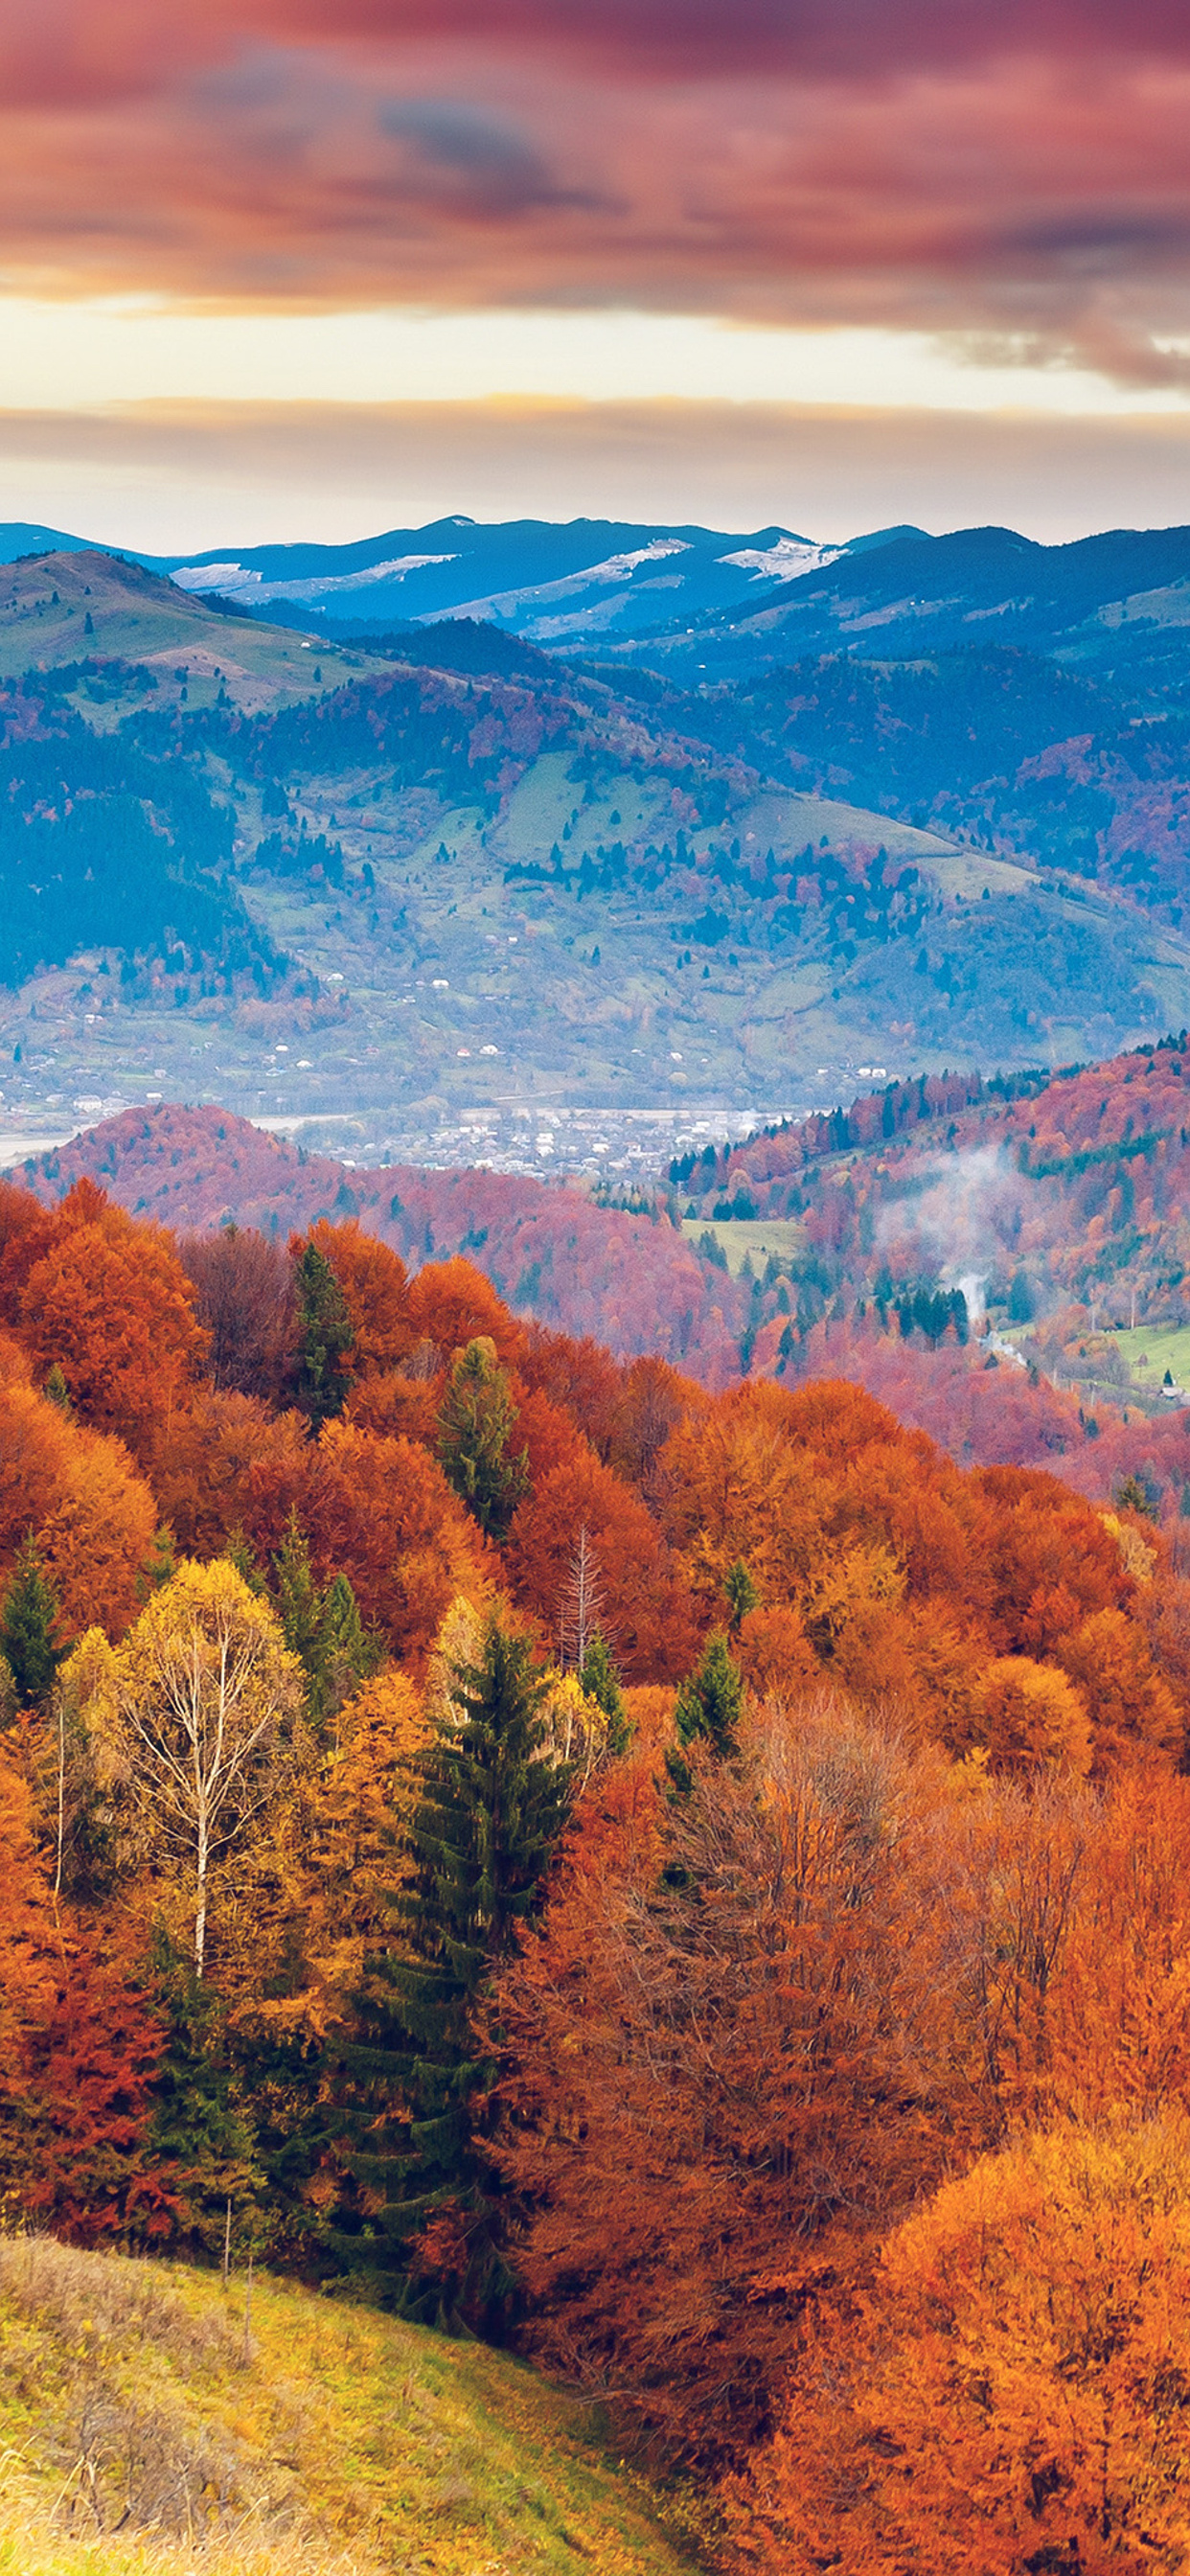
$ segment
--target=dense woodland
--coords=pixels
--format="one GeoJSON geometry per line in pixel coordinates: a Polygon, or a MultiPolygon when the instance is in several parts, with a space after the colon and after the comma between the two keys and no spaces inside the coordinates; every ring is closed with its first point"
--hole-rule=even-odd
{"type": "Polygon", "coordinates": [[[1190,1580],[1134,1481],[1105,1508],[1035,1469],[960,1466],[853,1383],[738,1378],[717,1393],[655,1356],[625,1359],[516,1315],[466,1259],[406,1263],[350,1214],[293,1232],[178,1232],[126,1213],[84,1178],[51,1205],[20,1185],[0,1189],[1,2183],[6,2214],[81,2241],[245,2258],[517,2347],[607,2401],[622,2429],[715,2487],[730,2567],[1098,2569],[1172,2565],[1184,2526],[1190,1910],[1190,1580]]]}
{"type": "Polygon", "coordinates": [[[1175,1247],[1184,1232],[1190,1161],[1172,1128],[1155,1143],[1148,1122],[1160,1098],[1162,1126],[1182,1106],[1182,1049],[1168,1045],[1070,1076],[928,1077],[731,1149],[679,1158],[669,1193],[636,1210],[604,1205],[580,1190],[485,1171],[357,1170],[294,1149],[227,1113],[171,1107],[124,1114],[29,1167],[30,1185],[51,1205],[78,1179],[91,1178],[127,1207],[184,1232],[230,1221],[279,1237],[354,1215],[413,1268],[463,1255],[521,1316],[571,1336],[595,1339],[623,1358],[658,1356],[714,1391],[744,1376],[792,1386],[826,1374],[858,1381],[962,1464],[1042,1466],[1105,1504],[1131,1478],[1164,1525],[1183,1517],[1190,1477],[1190,1413],[1163,1407],[1159,1388],[1138,1402],[1106,1326],[1121,1321],[1178,1315],[1175,1247]],[[786,1248],[729,1273],[713,1221],[761,1215],[785,1219],[786,1248]],[[1031,1370],[996,1357],[982,1337],[975,1281],[1001,1323],[1032,1315],[1031,1370]],[[1142,1222],[1123,1231],[1092,1223],[1096,1199],[1112,1214],[1120,1181],[1131,1183],[1142,1222]],[[1126,1134],[1139,1082],[1145,1084],[1144,1126],[1126,1134]],[[1101,1143],[1083,1160],[1090,1103],[1101,1143]],[[1021,1173],[1021,1152],[1049,1168],[1021,1173]],[[1120,1274],[1121,1244],[1135,1266],[1120,1274]]]}

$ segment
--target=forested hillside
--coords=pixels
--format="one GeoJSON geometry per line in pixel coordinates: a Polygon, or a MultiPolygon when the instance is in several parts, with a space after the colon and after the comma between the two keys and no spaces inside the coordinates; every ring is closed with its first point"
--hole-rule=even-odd
{"type": "MultiPolygon", "coordinates": [[[[957,2570],[971,2539],[955,2438],[987,2461],[985,2522],[1046,2551],[1099,2529],[1105,2465],[1083,2434],[1124,2372],[1106,2460],[1118,2529],[1162,2535],[1184,2510],[1185,2446],[1153,2402],[1152,2369],[1182,2368],[1179,2322],[1152,2363],[1154,2255],[1183,2197],[1190,2025],[1178,1940],[1190,1882],[1190,1592],[1179,1547],[1127,1490],[1105,1511],[1040,1472],[958,1466],[854,1385],[737,1382],[715,1395],[655,1357],[627,1361],[517,1318],[466,1260],[406,1265],[356,1220],[176,1236],[79,1180],[50,1206],[19,1184],[0,1189],[0,2014],[0,2185],[13,2216],[74,2242],[274,2268],[518,2348],[602,2401],[618,2434],[714,2490],[725,2566],[796,2567],[811,2525],[857,2571],[891,2531],[906,2564],[940,2541],[957,2570]],[[994,2468],[1023,2380],[1046,2440],[1024,2503],[994,2468]],[[1001,2213],[992,2282],[969,2252],[989,2208],[1001,2213]],[[1039,2278],[1061,2314],[1059,2348],[1037,2332],[1039,2278]],[[950,2368],[950,2337],[985,2356],[979,2384],[950,2368]],[[921,2345],[922,2283],[953,2324],[921,2345]]],[[[226,2483],[256,2475],[248,2405],[226,2444],[226,2483]]],[[[87,2290],[86,2353],[113,2333],[110,2292],[87,2290]]],[[[82,2316],[65,2273],[44,2284],[47,2316],[82,2316]]],[[[128,2490],[128,2513],[149,2519],[148,2476],[128,2490]]]]}
{"type": "Polygon", "coordinates": [[[941,1075],[871,1093],[844,1109],[771,1131],[720,1154],[685,1155],[670,1176],[691,1213],[795,1218],[821,1300],[846,1288],[891,1307],[920,1287],[965,1282],[973,1313],[986,1303],[1006,1313],[1015,1298],[1017,1321],[1073,1300],[1098,1309],[1101,1320],[1180,1318],[1190,1257],[1190,1048],[1183,1033],[1106,1062],[1049,1075],[1045,1070],[983,1080],[978,1075],[941,1075]]]}
{"type": "Polygon", "coordinates": [[[194,1092],[295,1117],[354,1111],[418,1133],[545,1092],[585,1106],[748,1104],[760,1115],[834,1096],[863,1062],[937,1070],[957,1057],[1006,1064],[1103,1054],[1180,1020],[1190,952],[1176,880],[1187,827],[1180,697],[1133,703],[1102,671],[1089,680],[1003,650],[902,665],[833,659],[734,687],[678,688],[646,671],[568,666],[472,624],[395,635],[354,652],[210,610],[136,567],[81,552],[14,567],[0,622],[10,679],[0,694],[4,929],[0,937],[0,1041],[14,1105],[194,1092]]]}
{"type": "MultiPolygon", "coordinates": [[[[462,1254],[527,1321],[598,1341],[623,1358],[660,1356],[711,1389],[744,1377],[842,1375],[862,1383],[963,1462],[1043,1465],[1103,1501],[1131,1476],[1162,1515],[1178,1515],[1190,1477],[1189,1413],[1164,1409],[1157,1377],[1129,1373],[1084,1276],[1097,1239],[1109,1264],[1111,1231],[1089,1239],[1082,1189],[1100,1186],[1112,1159],[1023,1179],[1012,1141],[981,1144],[978,1121],[1055,1097],[1060,1117],[1065,1087],[1033,1074],[985,1088],[972,1076],[900,1086],[825,1118],[675,1163],[670,1192],[633,1214],[567,1188],[483,1172],[361,1171],[297,1150],[229,1115],[170,1107],[113,1120],[28,1168],[27,1180],[50,1206],[80,1177],[94,1180],[124,1206],[185,1232],[235,1223],[281,1241],[316,1222],[354,1220],[414,1267],[462,1254]],[[982,1337],[988,1313],[1035,1361],[1015,1367],[982,1337]],[[975,1122],[966,1156],[947,1132],[961,1109],[975,1122]],[[1013,1229],[1024,1196],[1033,1232],[1013,1229]]],[[[1126,1091],[1155,1059],[1143,1054],[1076,1079],[1126,1091]]],[[[1146,1286],[1142,1263],[1137,1314],[1181,1315],[1176,1289],[1146,1286]]],[[[1121,1170],[1144,1190],[1151,1157],[1123,1137],[1121,1170]]],[[[1153,1219],[1154,1247],[1169,1240],[1153,1219]]]]}

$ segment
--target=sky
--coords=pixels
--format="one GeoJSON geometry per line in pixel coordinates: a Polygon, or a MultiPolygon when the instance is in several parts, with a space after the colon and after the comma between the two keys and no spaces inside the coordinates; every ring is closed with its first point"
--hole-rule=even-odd
{"type": "Polygon", "coordinates": [[[1106,526],[1190,522],[1190,8],[1184,0],[680,0],[210,0],[186,10],[136,0],[0,0],[0,518],[25,518],[161,552],[289,537],[344,539],[445,515],[690,519],[741,531],[775,523],[827,541],[907,518],[931,528],[1000,520],[1052,541],[1106,526]]]}

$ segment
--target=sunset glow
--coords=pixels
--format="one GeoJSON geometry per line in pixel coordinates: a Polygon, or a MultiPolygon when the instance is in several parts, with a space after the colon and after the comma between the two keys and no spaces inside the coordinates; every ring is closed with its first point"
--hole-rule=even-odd
{"type": "MultiPolygon", "coordinates": [[[[1137,419],[1184,421],[1190,396],[1189,191],[1184,140],[1190,103],[1190,32],[1184,11],[1150,0],[1125,15],[1102,0],[1054,0],[1044,7],[786,6],[755,0],[727,14],[704,0],[624,0],[581,15],[558,0],[382,7],[374,0],[239,0],[169,19],[146,0],[67,0],[34,18],[8,0],[0,33],[0,440],[11,455],[24,415],[65,412],[99,420],[119,404],[472,405],[507,398],[566,405],[842,406],[866,415],[875,442],[888,412],[918,410],[939,425],[974,414],[1044,424],[1065,418],[1101,425],[1105,504],[1146,517],[1129,458],[1137,419]]],[[[525,507],[557,452],[558,423],[543,411],[523,459],[525,507]]],[[[619,507],[625,492],[622,441],[609,436],[589,506],[619,507]]],[[[161,462],[177,493],[179,537],[210,478],[161,462]]],[[[925,463],[916,514],[928,520],[933,464],[925,463]]],[[[1025,485],[1020,516],[1046,510],[1025,485]]],[[[69,468],[50,484],[69,502],[69,468]]],[[[718,471],[708,448],[708,511],[718,471]]],[[[779,515],[800,516],[794,487],[779,515]]]]}

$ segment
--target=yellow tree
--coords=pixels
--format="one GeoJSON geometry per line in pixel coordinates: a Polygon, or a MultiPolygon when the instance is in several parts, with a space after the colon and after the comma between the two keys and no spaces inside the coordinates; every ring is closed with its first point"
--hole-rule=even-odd
{"type": "Polygon", "coordinates": [[[301,1707],[301,1667],[284,1643],[277,1618],[225,1559],[206,1565],[183,1560],[170,1582],[153,1596],[118,1656],[114,1717],[123,1765],[148,1843],[185,1869],[193,1889],[195,1971],[203,1975],[211,1872],[266,1809],[274,1790],[278,1760],[301,1707]]]}
{"type": "Polygon", "coordinates": [[[1085,1778],[1092,1764],[1092,1735],[1083,1698],[1062,1669],[1016,1654],[995,1659],[978,1674],[970,1696],[970,1744],[985,1749],[993,1768],[1027,1772],[1044,1767],[1085,1778]]]}

